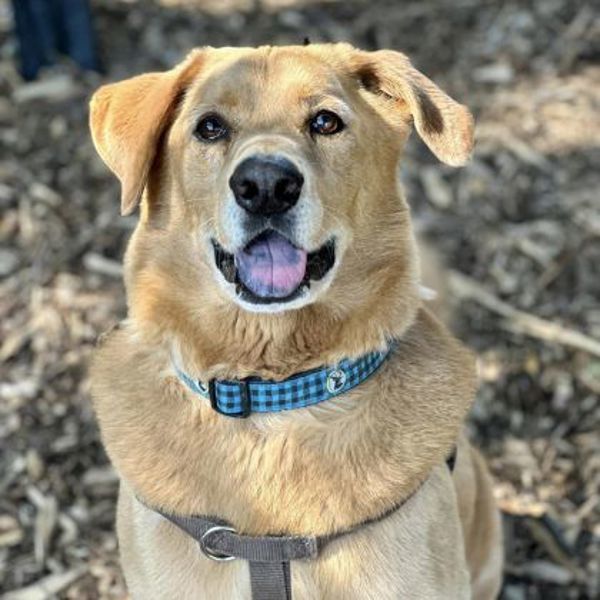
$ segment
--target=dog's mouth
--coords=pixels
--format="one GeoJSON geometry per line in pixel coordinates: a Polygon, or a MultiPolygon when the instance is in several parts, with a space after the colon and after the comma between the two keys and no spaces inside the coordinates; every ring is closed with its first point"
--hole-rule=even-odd
{"type": "Polygon", "coordinates": [[[244,300],[255,304],[282,303],[296,299],[309,288],[312,282],[322,280],[335,263],[335,240],[332,238],[315,251],[310,252],[298,247],[282,235],[272,230],[267,230],[251,240],[243,249],[232,254],[228,252],[215,240],[211,239],[214,250],[215,264],[227,282],[236,284],[236,294],[244,300]]]}

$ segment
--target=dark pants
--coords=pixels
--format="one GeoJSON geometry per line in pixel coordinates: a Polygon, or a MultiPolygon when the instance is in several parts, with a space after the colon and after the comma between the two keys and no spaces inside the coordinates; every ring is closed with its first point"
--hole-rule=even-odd
{"type": "Polygon", "coordinates": [[[40,68],[53,63],[58,53],[68,55],[84,69],[100,70],[95,46],[88,0],[13,0],[13,8],[21,58],[21,75],[28,80],[34,79],[40,68]]]}

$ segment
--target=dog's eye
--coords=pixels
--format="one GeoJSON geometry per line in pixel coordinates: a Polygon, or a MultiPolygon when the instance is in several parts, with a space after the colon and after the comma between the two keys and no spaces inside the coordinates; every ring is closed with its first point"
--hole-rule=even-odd
{"type": "Polygon", "coordinates": [[[223,119],[217,115],[212,114],[204,117],[197,124],[195,131],[195,135],[202,140],[212,142],[223,138],[227,136],[229,131],[227,126],[223,119]]]}
{"type": "Polygon", "coordinates": [[[320,135],[329,135],[334,134],[342,130],[344,126],[344,124],[340,117],[331,111],[323,110],[319,112],[309,122],[311,132],[320,135]]]}

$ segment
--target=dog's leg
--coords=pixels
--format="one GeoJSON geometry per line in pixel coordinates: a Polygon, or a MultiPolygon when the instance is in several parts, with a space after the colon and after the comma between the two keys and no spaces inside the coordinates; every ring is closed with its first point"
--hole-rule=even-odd
{"type": "Polygon", "coordinates": [[[459,443],[456,468],[454,476],[458,497],[461,521],[464,533],[465,549],[470,572],[474,600],[493,600],[498,597],[501,584],[503,559],[502,555],[501,528],[500,515],[494,501],[491,480],[485,464],[479,453],[462,437],[459,443]]]}
{"type": "Polygon", "coordinates": [[[203,555],[197,542],[161,516],[143,505],[134,495],[126,482],[121,481],[117,513],[117,530],[120,548],[121,564],[132,600],[162,600],[166,599],[195,600],[202,598],[213,600],[251,600],[247,565],[244,560],[225,564],[213,562],[203,555]]]}

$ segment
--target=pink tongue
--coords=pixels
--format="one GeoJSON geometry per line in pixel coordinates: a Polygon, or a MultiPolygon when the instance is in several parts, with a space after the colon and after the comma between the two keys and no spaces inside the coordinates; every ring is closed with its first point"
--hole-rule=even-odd
{"type": "Polygon", "coordinates": [[[296,248],[286,238],[275,232],[267,232],[259,237],[243,250],[235,253],[235,261],[240,279],[245,286],[257,296],[267,298],[282,298],[290,295],[301,283],[305,276],[307,259],[306,251],[296,248]]]}

